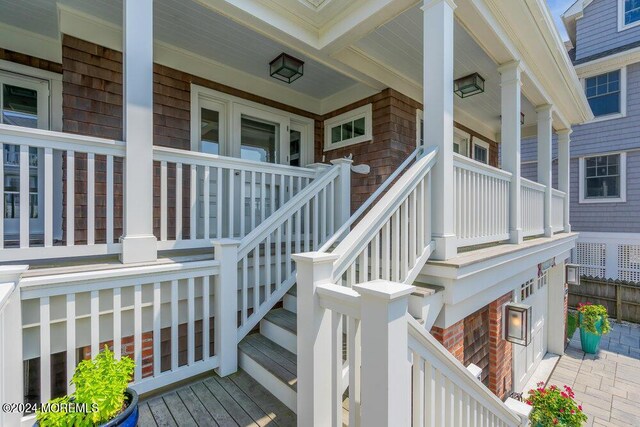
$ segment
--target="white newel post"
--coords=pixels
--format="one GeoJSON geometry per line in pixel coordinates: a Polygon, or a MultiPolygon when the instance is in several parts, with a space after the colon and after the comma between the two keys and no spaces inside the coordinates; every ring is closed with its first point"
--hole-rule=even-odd
{"type": "Polygon", "coordinates": [[[411,425],[411,367],[408,354],[408,329],[406,317],[408,312],[409,296],[415,287],[381,280],[377,280],[363,284],[354,285],[353,289],[361,295],[361,376],[361,418],[363,426],[395,426],[402,427],[411,425]]]}
{"type": "Polygon", "coordinates": [[[332,332],[331,325],[332,313],[320,305],[316,291],[317,285],[331,283],[333,265],[338,255],[311,252],[291,256],[296,263],[297,275],[297,322],[299,326],[297,337],[297,357],[298,361],[297,370],[298,379],[297,388],[297,414],[298,426],[326,426],[331,425],[332,415],[332,383],[331,379],[332,365],[332,332]]]}
{"type": "Polygon", "coordinates": [[[123,45],[123,119],[124,139],[126,143],[125,177],[124,232],[122,239],[122,249],[121,262],[128,263],[156,261],[157,257],[157,243],[153,231],[153,7],[153,0],[124,0],[123,45]]]}
{"type": "Polygon", "coordinates": [[[547,237],[552,236],[553,232],[551,223],[552,211],[552,139],[553,133],[552,122],[552,105],[544,105],[536,108],[537,116],[537,173],[538,183],[545,185],[545,190],[543,210],[544,224],[544,232],[547,237]]]}
{"type": "MultiPolygon", "coordinates": [[[[23,404],[23,370],[21,300],[19,286],[20,277],[29,267],[24,265],[0,267],[0,403],[23,404]]],[[[19,426],[22,415],[19,411],[10,412],[0,411],[0,426],[19,426]]]]}
{"type": "Polygon", "coordinates": [[[344,158],[331,160],[332,165],[340,165],[340,172],[337,184],[335,188],[334,213],[335,211],[334,223],[336,229],[343,225],[348,220],[351,215],[351,166],[354,161],[344,158]]]}
{"type": "Polygon", "coordinates": [[[523,235],[521,213],[521,126],[521,69],[519,61],[513,61],[498,68],[501,75],[501,114],[502,118],[501,129],[502,164],[504,169],[512,174],[510,185],[509,200],[509,220],[510,242],[518,244],[523,242],[523,235]]]}
{"type": "Polygon", "coordinates": [[[558,139],[558,189],[565,193],[563,224],[564,224],[564,232],[571,232],[570,217],[570,145],[570,135],[573,131],[570,129],[565,129],[557,131],[558,139]]]}
{"type": "Polygon", "coordinates": [[[214,242],[215,259],[220,262],[219,273],[214,279],[215,311],[216,315],[215,340],[215,353],[219,358],[219,366],[215,371],[221,376],[225,376],[237,371],[238,363],[238,329],[237,324],[238,302],[238,251],[239,241],[230,239],[221,239],[214,242]]]}
{"type": "Polygon", "coordinates": [[[423,38],[424,72],[423,76],[424,140],[427,147],[438,146],[437,161],[432,170],[432,231],[436,245],[433,257],[438,260],[444,260],[454,257],[457,252],[456,239],[454,226],[453,173],[453,121],[454,117],[453,98],[454,13],[455,5],[452,0],[425,0],[423,8],[424,31],[423,38]]]}

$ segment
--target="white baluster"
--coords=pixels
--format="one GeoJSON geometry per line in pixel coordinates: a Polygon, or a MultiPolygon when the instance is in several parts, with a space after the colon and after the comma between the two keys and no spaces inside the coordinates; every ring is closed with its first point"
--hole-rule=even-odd
{"type": "Polygon", "coordinates": [[[53,150],[50,148],[45,148],[44,151],[44,246],[49,247],[53,246],[53,180],[53,150]]]}

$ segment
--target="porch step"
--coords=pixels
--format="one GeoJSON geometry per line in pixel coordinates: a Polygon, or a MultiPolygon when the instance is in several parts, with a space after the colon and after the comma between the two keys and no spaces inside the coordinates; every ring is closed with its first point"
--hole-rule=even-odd
{"type": "Polygon", "coordinates": [[[270,311],[260,322],[260,331],[263,336],[289,351],[295,354],[297,353],[297,321],[296,314],[284,308],[278,308],[270,311]]]}

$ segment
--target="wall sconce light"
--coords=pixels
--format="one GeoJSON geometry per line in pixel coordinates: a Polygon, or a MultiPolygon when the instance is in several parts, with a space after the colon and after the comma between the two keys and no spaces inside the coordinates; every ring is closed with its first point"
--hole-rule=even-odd
{"type": "Polygon", "coordinates": [[[530,328],[531,310],[532,310],[530,305],[510,303],[505,306],[504,327],[504,340],[520,345],[527,346],[531,340],[530,328]]]}
{"type": "Polygon", "coordinates": [[[304,62],[296,58],[285,53],[284,52],[270,62],[270,76],[289,84],[303,76],[304,69],[304,62]]]}
{"type": "Polygon", "coordinates": [[[460,97],[463,98],[475,95],[484,92],[485,79],[476,72],[472,74],[454,80],[454,93],[460,97]]]}
{"type": "Polygon", "coordinates": [[[580,284],[580,280],[579,265],[575,264],[566,264],[565,271],[566,269],[566,283],[569,285],[579,286],[580,284]]]}

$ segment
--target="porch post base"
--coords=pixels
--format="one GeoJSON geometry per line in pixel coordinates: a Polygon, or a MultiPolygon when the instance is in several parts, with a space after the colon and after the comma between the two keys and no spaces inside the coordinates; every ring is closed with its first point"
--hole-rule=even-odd
{"type": "Polygon", "coordinates": [[[545,231],[544,233],[545,237],[552,237],[553,235],[553,228],[551,227],[545,227],[545,231]]]}
{"type": "Polygon", "coordinates": [[[567,223],[567,224],[564,225],[564,232],[569,233],[570,233],[572,229],[571,225],[567,223]]]}
{"type": "Polygon", "coordinates": [[[438,236],[434,237],[435,245],[435,249],[432,256],[434,260],[446,260],[455,257],[457,254],[457,239],[456,235],[447,235],[443,236],[438,236]]]}
{"type": "Polygon", "coordinates": [[[510,238],[509,242],[513,244],[520,244],[522,243],[524,238],[522,229],[518,228],[519,229],[514,229],[510,230],[510,238]]]}
{"type": "Polygon", "coordinates": [[[126,236],[121,238],[120,241],[122,244],[122,252],[120,256],[120,261],[124,264],[151,262],[157,261],[157,238],[153,235],[140,235],[138,236],[126,236]]]}

